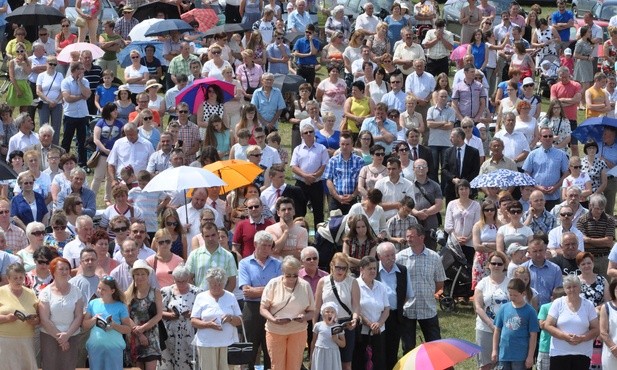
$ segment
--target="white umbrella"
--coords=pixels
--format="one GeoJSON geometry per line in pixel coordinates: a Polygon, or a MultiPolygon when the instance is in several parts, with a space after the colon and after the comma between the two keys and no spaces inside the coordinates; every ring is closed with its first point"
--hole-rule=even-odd
{"type": "Polygon", "coordinates": [[[155,37],[146,37],[145,34],[152,25],[157,23],[163,21],[163,19],[155,18],[151,18],[153,19],[148,19],[141,22],[134,27],[129,34],[131,41],[139,41],[152,40],[157,38],[155,37]]]}
{"type": "MultiPolygon", "coordinates": [[[[226,182],[208,170],[199,167],[181,166],[180,167],[170,168],[156,175],[146,186],[143,191],[147,192],[166,191],[176,191],[183,190],[185,197],[185,208],[187,207],[186,200],[186,189],[219,186],[227,186],[226,182]]],[[[187,224],[188,222],[188,212],[187,214],[187,224]]]]}
{"type": "Polygon", "coordinates": [[[72,59],[70,54],[75,51],[80,52],[87,50],[91,52],[93,61],[103,56],[104,52],[101,48],[94,44],[83,42],[79,42],[77,43],[69,44],[58,54],[57,59],[62,62],[71,63],[72,59]]]}

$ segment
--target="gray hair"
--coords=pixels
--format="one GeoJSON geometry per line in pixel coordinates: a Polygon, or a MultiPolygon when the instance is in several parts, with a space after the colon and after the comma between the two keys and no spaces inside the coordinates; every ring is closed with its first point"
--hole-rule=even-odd
{"type": "Polygon", "coordinates": [[[21,185],[25,178],[32,178],[34,182],[35,178],[34,175],[28,171],[24,171],[19,174],[17,178],[17,182],[21,187],[21,185]]]}
{"type": "Polygon", "coordinates": [[[301,250],[300,257],[303,262],[307,256],[312,253],[316,254],[316,255],[319,259],[319,253],[317,249],[315,247],[311,246],[307,246],[301,250]]]}
{"type": "Polygon", "coordinates": [[[256,233],[254,237],[254,245],[259,244],[267,242],[268,243],[274,243],[274,240],[271,234],[264,230],[261,230],[256,233]]]}
{"type": "Polygon", "coordinates": [[[301,262],[298,259],[291,255],[287,255],[289,256],[285,256],[282,262],[281,269],[283,269],[287,267],[297,270],[299,270],[302,266],[301,262]]]}
{"type": "Polygon", "coordinates": [[[582,190],[579,186],[575,185],[572,185],[568,187],[567,186],[566,193],[571,191],[572,190],[576,191],[579,195],[582,194],[582,190]]]}
{"type": "Polygon", "coordinates": [[[576,286],[580,287],[581,286],[581,282],[577,275],[572,275],[569,274],[563,277],[563,286],[564,288],[567,286],[576,286]]]}
{"type": "Polygon", "coordinates": [[[52,135],[53,136],[55,132],[55,131],[51,125],[47,123],[44,124],[39,127],[39,134],[46,132],[52,135]]]}
{"type": "Polygon", "coordinates": [[[512,112],[507,112],[503,114],[503,117],[504,121],[508,118],[512,118],[516,119],[516,115],[512,112]]]}
{"type": "Polygon", "coordinates": [[[464,117],[461,121],[461,126],[462,126],[467,123],[468,124],[474,125],[474,122],[472,118],[470,117],[464,117]]]}
{"type": "Polygon", "coordinates": [[[605,210],[607,202],[607,201],[606,197],[602,194],[594,194],[590,196],[589,205],[591,209],[592,206],[596,206],[604,210],[605,210]]]}
{"type": "Polygon", "coordinates": [[[87,215],[81,215],[77,217],[76,222],[76,229],[78,229],[82,227],[86,224],[88,223],[91,225],[93,225],[93,221],[91,217],[87,215]]]}
{"type": "Polygon", "coordinates": [[[383,254],[386,250],[387,249],[392,248],[392,250],[396,251],[396,249],[393,243],[389,242],[383,242],[379,244],[376,249],[376,253],[379,255],[383,254]]]}
{"type": "Polygon", "coordinates": [[[133,123],[129,123],[131,122],[127,123],[123,126],[123,130],[126,134],[127,131],[137,131],[137,126],[133,123]]]}
{"type": "Polygon", "coordinates": [[[45,226],[43,223],[34,221],[27,224],[25,232],[28,237],[32,232],[37,231],[41,231],[39,230],[45,231],[45,226]]]}
{"type": "Polygon", "coordinates": [[[570,76],[570,72],[568,68],[568,67],[563,66],[559,68],[558,67],[557,74],[559,76],[563,74],[568,74],[566,75],[570,76]]]}
{"type": "Polygon", "coordinates": [[[182,265],[179,265],[174,269],[172,273],[172,277],[176,280],[181,280],[190,278],[191,274],[187,267],[185,265],[181,264],[182,265]]]}
{"type": "Polygon", "coordinates": [[[24,113],[20,113],[15,119],[14,122],[17,129],[20,129],[21,125],[25,122],[26,118],[31,116],[26,112],[22,112],[24,113]]]}
{"type": "Polygon", "coordinates": [[[267,79],[274,78],[274,74],[273,74],[269,72],[266,72],[262,74],[261,79],[263,80],[267,79]]]}
{"type": "Polygon", "coordinates": [[[86,174],[85,170],[80,167],[75,167],[75,168],[71,170],[70,175],[71,178],[79,174],[84,176],[85,178],[86,174]]]}
{"type": "Polygon", "coordinates": [[[207,281],[213,281],[221,283],[223,286],[226,285],[227,279],[227,277],[223,269],[216,267],[208,270],[205,277],[207,281]]]}

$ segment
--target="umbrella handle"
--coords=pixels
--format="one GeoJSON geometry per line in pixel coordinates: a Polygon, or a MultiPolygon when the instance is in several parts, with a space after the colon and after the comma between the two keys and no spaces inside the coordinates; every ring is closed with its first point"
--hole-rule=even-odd
{"type": "Polygon", "coordinates": [[[186,199],[186,189],[183,189],[185,204],[184,203],[185,208],[186,224],[187,225],[189,224],[188,211],[188,207],[186,199]]]}

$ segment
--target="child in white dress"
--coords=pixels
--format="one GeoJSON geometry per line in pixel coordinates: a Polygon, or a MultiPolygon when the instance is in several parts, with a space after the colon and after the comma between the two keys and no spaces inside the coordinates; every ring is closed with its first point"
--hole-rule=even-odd
{"type": "Polygon", "coordinates": [[[332,329],[338,329],[337,322],[337,315],[338,305],[333,302],[327,302],[322,305],[321,309],[321,313],[323,320],[315,324],[313,330],[314,334],[311,346],[313,348],[311,360],[311,370],[341,370],[342,366],[339,349],[346,346],[344,330],[340,330],[335,334],[332,333],[332,329]]]}

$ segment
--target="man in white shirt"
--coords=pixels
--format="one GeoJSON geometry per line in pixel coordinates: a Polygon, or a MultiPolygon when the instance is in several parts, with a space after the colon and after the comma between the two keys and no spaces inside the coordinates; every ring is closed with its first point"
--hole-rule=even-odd
{"type": "Polygon", "coordinates": [[[122,254],[123,262],[111,271],[110,276],[116,280],[118,288],[122,291],[126,291],[133,281],[131,270],[134,268],[140,268],[148,270],[149,274],[149,282],[151,287],[158,288],[159,286],[156,276],[152,269],[144,260],[138,259],[138,251],[137,242],[131,238],[127,238],[122,244],[120,249],[122,254]]]}
{"type": "Polygon", "coordinates": [[[414,35],[409,27],[404,27],[401,31],[402,41],[394,50],[393,59],[393,63],[397,65],[405,76],[407,76],[413,72],[413,61],[417,59],[425,59],[425,52],[421,45],[414,43],[414,35]]]}
{"type": "Polygon", "coordinates": [[[516,117],[512,112],[504,113],[503,119],[504,121],[504,128],[495,134],[494,138],[500,138],[504,144],[503,154],[514,161],[519,169],[521,168],[530,151],[528,141],[522,132],[514,131],[516,117]]]}
{"type": "Polygon", "coordinates": [[[414,184],[410,181],[400,176],[402,169],[400,160],[394,157],[390,157],[387,162],[387,170],[389,176],[379,179],[375,184],[375,188],[381,191],[383,195],[381,205],[385,212],[386,219],[388,219],[395,215],[400,206],[400,202],[405,196],[414,197],[414,184]]]}
{"type": "Polygon", "coordinates": [[[379,18],[374,15],[374,4],[368,2],[363,5],[364,13],[358,16],[355,23],[355,29],[361,29],[371,34],[376,34],[376,28],[379,22],[379,18]]]}
{"type": "Polygon", "coordinates": [[[18,130],[18,132],[9,139],[6,161],[10,164],[9,154],[16,150],[24,151],[26,148],[40,143],[39,138],[37,133],[33,131],[34,127],[34,122],[32,118],[29,114],[24,112],[18,115],[14,122],[18,130]]]}
{"type": "Polygon", "coordinates": [[[185,228],[187,235],[187,240],[191,241],[195,235],[200,234],[200,221],[201,211],[205,209],[211,209],[216,217],[214,222],[219,228],[223,227],[223,218],[220,212],[207,205],[208,194],[206,188],[199,188],[194,190],[191,200],[191,203],[186,206],[181,206],[177,209],[180,222],[185,228]],[[188,224],[187,221],[187,214],[188,216],[188,224]]]}
{"type": "Polygon", "coordinates": [[[74,240],[66,244],[63,251],[63,257],[67,259],[71,264],[72,268],[76,269],[80,265],[81,251],[88,246],[91,236],[94,231],[94,227],[92,219],[87,215],[82,215],[77,218],[75,227],[77,236],[74,240]]]}
{"type": "Polygon", "coordinates": [[[561,250],[562,238],[563,234],[569,232],[573,233],[576,237],[577,241],[578,250],[584,253],[584,236],[581,231],[577,229],[576,224],[574,224],[574,213],[572,208],[568,205],[560,206],[559,214],[559,218],[561,225],[556,227],[549,231],[548,236],[548,243],[547,247],[553,256],[563,253],[561,250]]]}
{"type": "Polygon", "coordinates": [[[261,160],[259,164],[264,167],[269,168],[273,165],[282,163],[278,151],[272,147],[268,146],[266,143],[266,135],[265,130],[261,127],[256,127],[254,131],[253,136],[255,140],[257,145],[261,148],[262,152],[261,160]]]}
{"type": "Polygon", "coordinates": [[[354,79],[358,79],[360,77],[364,76],[364,71],[363,66],[365,62],[371,63],[373,67],[373,72],[377,68],[377,64],[370,60],[370,48],[366,45],[361,46],[361,56],[362,58],[354,60],[352,63],[352,74],[354,75],[354,79]]]}
{"type": "Polygon", "coordinates": [[[277,214],[277,209],[276,205],[278,200],[282,197],[287,197],[294,200],[295,217],[303,217],[306,213],[306,200],[302,190],[297,186],[286,184],[285,179],[285,169],[282,165],[278,164],[271,167],[268,172],[270,179],[270,186],[263,190],[260,197],[263,205],[271,210],[272,214],[277,214]]]}
{"type": "MultiPolygon", "coordinates": [[[[405,82],[405,93],[412,93],[416,96],[417,100],[416,112],[421,114],[424,122],[426,122],[427,111],[429,109],[432,98],[432,94],[435,89],[436,83],[435,77],[431,74],[425,71],[426,63],[424,59],[416,59],[413,63],[414,72],[410,73],[405,82]]],[[[425,143],[429,141],[426,139],[425,143]]]]}
{"type": "Polygon", "coordinates": [[[120,173],[122,169],[130,165],[136,173],[147,168],[149,158],[152,153],[154,153],[154,149],[151,143],[145,139],[139,136],[137,128],[133,123],[127,123],[123,128],[124,132],[126,136],[116,141],[113,146],[107,159],[108,167],[108,173],[112,180],[113,185],[117,184],[120,177],[120,173]]]}
{"type": "MultiPolygon", "coordinates": [[[[157,253],[145,244],[145,242],[147,235],[147,229],[144,221],[140,220],[136,220],[130,224],[130,231],[129,238],[135,241],[135,245],[138,247],[137,258],[145,261],[149,257],[157,253]]],[[[124,255],[119,251],[115,251],[113,257],[117,261],[121,263],[125,261],[124,255]]]]}

